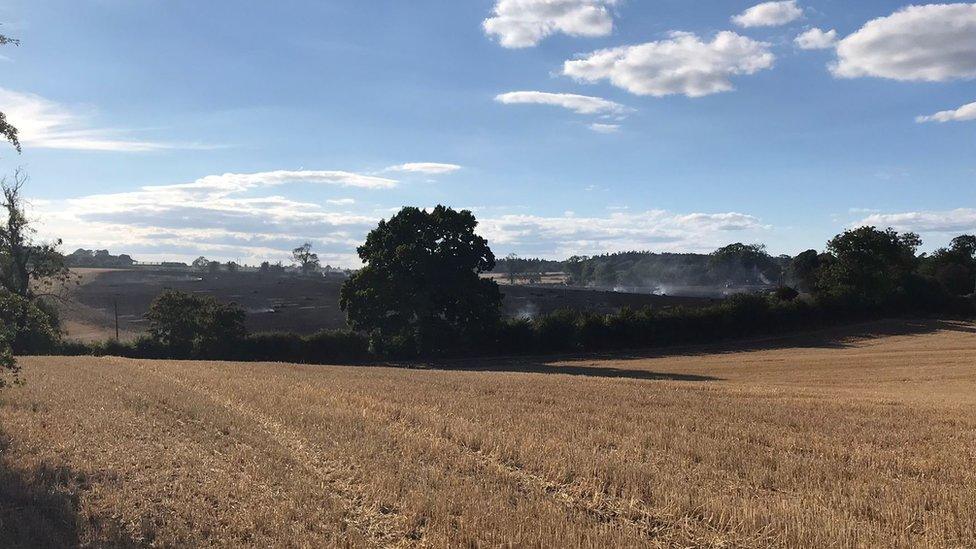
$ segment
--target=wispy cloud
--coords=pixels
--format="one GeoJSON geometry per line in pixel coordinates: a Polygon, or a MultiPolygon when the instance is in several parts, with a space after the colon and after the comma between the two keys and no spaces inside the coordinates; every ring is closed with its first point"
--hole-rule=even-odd
{"type": "Polygon", "coordinates": [[[852,226],[861,226],[868,225],[882,227],[890,227],[900,230],[927,233],[951,233],[976,232],[976,209],[970,208],[959,208],[954,210],[938,211],[917,211],[894,213],[876,213],[868,216],[856,222],[852,226]]]}
{"type": "Polygon", "coordinates": [[[386,172],[396,172],[435,175],[440,175],[452,173],[461,170],[462,166],[456,164],[444,163],[418,162],[416,163],[408,163],[391,166],[385,169],[386,172]]]}
{"type": "MultiPolygon", "coordinates": [[[[97,248],[129,253],[142,260],[187,259],[202,255],[221,260],[232,259],[254,264],[264,260],[286,260],[297,242],[311,241],[324,262],[354,267],[360,264],[355,251],[380,218],[394,214],[400,207],[361,206],[352,198],[330,198],[317,202],[289,197],[287,184],[319,184],[337,188],[354,187],[365,190],[383,190],[397,183],[392,180],[341,171],[279,171],[262,173],[210,175],[189,183],[140,187],[134,191],[88,195],[70,199],[33,202],[31,214],[41,221],[42,237],[63,239],[67,248],[97,248]]],[[[617,211],[598,217],[567,213],[561,217],[511,214],[508,208],[498,213],[479,215],[479,232],[488,238],[495,251],[560,258],[579,253],[589,254],[632,249],[708,251],[732,241],[758,240],[769,227],[753,216],[736,212],[684,214],[660,210],[637,212],[617,211]]]]}
{"type": "Polygon", "coordinates": [[[685,251],[711,251],[730,242],[755,239],[770,228],[754,216],[734,212],[683,214],[661,210],[637,212],[618,211],[604,217],[587,217],[576,215],[565,215],[561,217],[548,217],[529,215],[510,215],[481,219],[479,226],[496,251],[514,250],[524,255],[536,255],[553,258],[563,258],[576,254],[596,254],[608,252],[630,250],[685,251]]]}
{"type": "Polygon", "coordinates": [[[599,133],[607,134],[618,133],[620,130],[621,126],[616,124],[593,123],[588,126],[593,131],[599,133]]]}
{"type": "Polygon", "coordinates": [[[254,262],[263,259],[286,259],[296,242],[309,240],[315,243],[324,260],[347,265],[355,265],[355,248],[377,220],[375,216],[343,211],[355,202],[350,198],[327,200],[324,205],[277,195],[266,196],[260,192],[287,184],[308,184],[371,190],[388,189],[398,184],[395,180],[345,171],[283,171],[260,173],[210,175],[188,183],[144,187],[128,192],[89,195],[71,199],[33,203],[34,213],[43,223],[43,236],[62,238],[68,247],[105,248],[143,255],[148,258],[211,255],[254,262]]]}
{"type": "Polygon", "coordinates": [[[0,110],[6,114],[9,122],[18,128],[20,141],[27,147],[74,150],[126,152],[148,152],[177,149],[212,149],[218,146],[195,143],[179,143],[143,140],[132,137],[132,131],[93,127],[89,116],[77,112],[61,104],[35,94],[18,92],[0,88],[0,110]]]}
{"type": "Polygon", "coordinates": [[[593,115],[612,115],[621,116],[631,113],[634,109],[613,101],[598,97],[564,93],[552,93],[537,91],[516,91],[500,94],[495,97],[495,101],[506,105],[525,104],[531,104],[555,106],[570,110],[578,114],[593,115]]]}

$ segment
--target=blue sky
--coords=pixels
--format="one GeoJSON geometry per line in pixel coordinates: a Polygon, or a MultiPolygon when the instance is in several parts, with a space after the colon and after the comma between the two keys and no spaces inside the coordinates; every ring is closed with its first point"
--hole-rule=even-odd
{"type": "Polygon", "coordinates": [[[788,2],[655,0],[412,0],[247,2],[156,0],[14,0],[0,3],[0,31],[23,41],[0,49],[0,109],[21,129],[25,153],[0,152],[2,174],[21,166],[29,175],[33,209],[46,237],[62,237],[66,247],[107,248],[146,259],[207,257],[248,261],[286,258],[290,248],[311,239],[327,263],[355,266],[354,249],[371,226],[403,205],[431,206],[440,203],[474,210],[496,253],[559,258],[619,250],[706,251],[733,241],[766,242],[773,253],[792,253],[816,247],[847,226],[865,222],[922,232],[928,250],[976,227],[976,4],[928,4],[906,9],[905,2],[816,0],[788,2]]]}

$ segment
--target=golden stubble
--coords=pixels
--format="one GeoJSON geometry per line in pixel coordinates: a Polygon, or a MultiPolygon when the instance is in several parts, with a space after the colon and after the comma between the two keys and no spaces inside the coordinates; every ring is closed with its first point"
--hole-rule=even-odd
{"type": "Polygon", "coordinates": [[[940,323],[930,329],[880,337],[747,347],[719,352],[701,348],[659,357],[469,361],[448,365],[489,371],[128,360],[113,358],[24,358],[27,385],[0,395],[3,434],[0,545],[46,544],[192,546],[469,546],[962,547],[976,545],[976,330],[968,324],[940,323]],[[519,373],[526,368],[548,373],[519,373]]]}

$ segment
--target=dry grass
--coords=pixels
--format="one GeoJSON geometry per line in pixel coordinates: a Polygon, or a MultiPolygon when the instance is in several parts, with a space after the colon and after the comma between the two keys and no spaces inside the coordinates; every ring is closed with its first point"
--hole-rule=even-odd
{"type": "Polygon", "coordinates": [[[930,322],[912,326],[874,326],[889,335],[847,341],[832,334],[790,343],[768,342],[721,353],[687,349],[683,356],[576,360],[559,362],[503,361],[454,364],[495,371],[456,371],[91,359],[39,358],[25,360],[28,386],[3,393],[0,412],[6,445],[0,457],[0,545],[193,546],[649,546],[970,547],[976,544],[976,332],[972,325],[930,322]]]}

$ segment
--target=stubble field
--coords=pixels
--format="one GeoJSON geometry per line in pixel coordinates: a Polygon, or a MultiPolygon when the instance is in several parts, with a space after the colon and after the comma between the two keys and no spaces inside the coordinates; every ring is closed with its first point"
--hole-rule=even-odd
{"type": "Polygon", "coordinates": [[[110,358],[24,358],[27,385],[0,394],[0,546],[463,546],[972,547],[976,536],[976,327],[961,322],[886,322],[788,340],[765,341],[729,348],[678,349],[659,356],[454,362],[420,369],[125,360],[110,358]]]}

